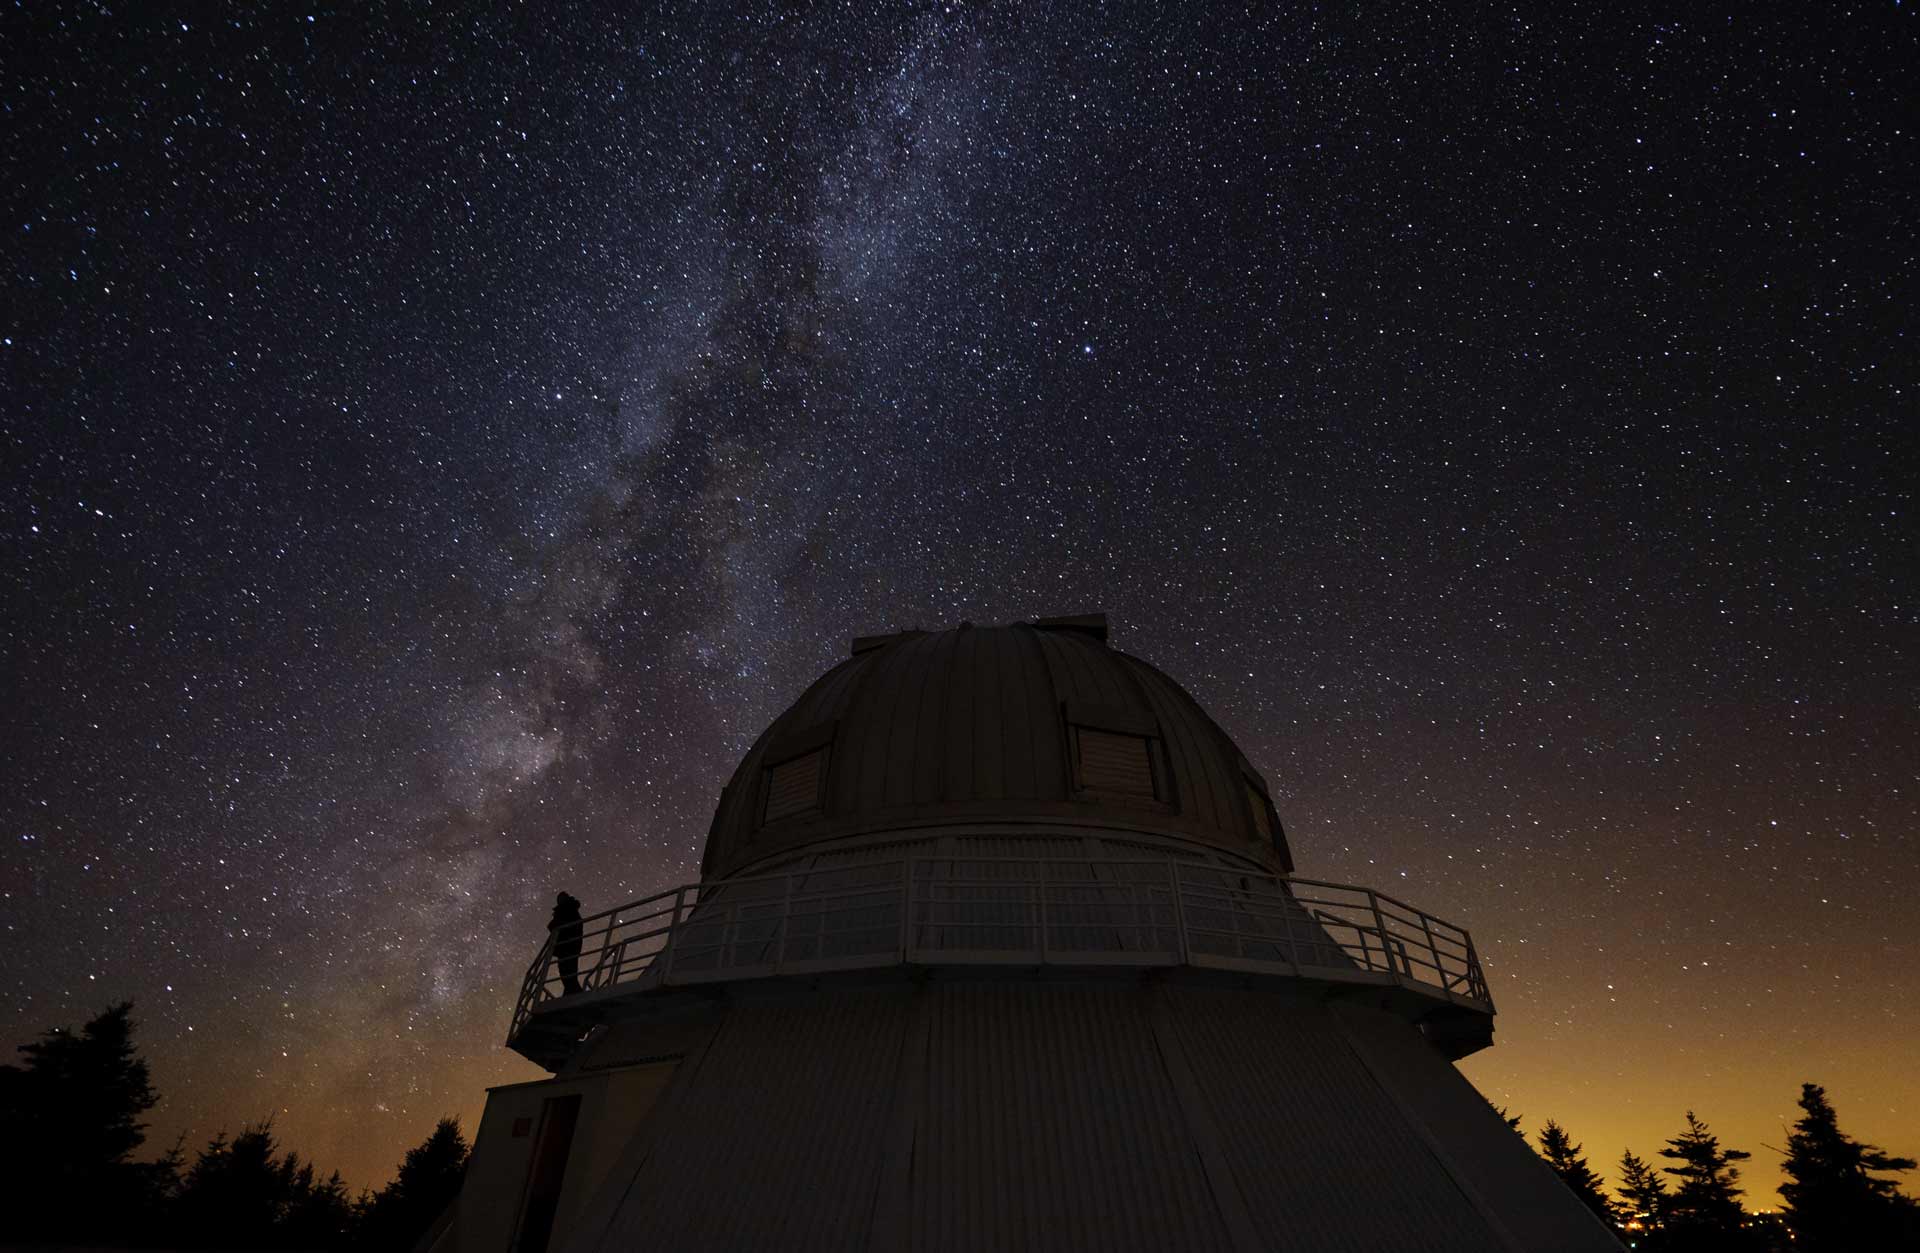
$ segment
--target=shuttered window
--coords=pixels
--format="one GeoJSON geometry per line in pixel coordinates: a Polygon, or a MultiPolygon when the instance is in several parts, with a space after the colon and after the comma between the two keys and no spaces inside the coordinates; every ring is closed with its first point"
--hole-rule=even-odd
{"type": "Polygon", "coordinates": [[[1153,799],[1157,796],[1152,757],[1152,741],[1147,737],[1093,729],[1083,726],[1075,728],[1079,785],[1083,790],[1153,799]]]}
{"type": "Polygon", "coordinates": [[[820,809],[822,788],[826,771],[828,749],[824,746],[796,756],[771,768],[767,774],[766,803],[763,821],[770,822],[786,817],[820,809]]]}

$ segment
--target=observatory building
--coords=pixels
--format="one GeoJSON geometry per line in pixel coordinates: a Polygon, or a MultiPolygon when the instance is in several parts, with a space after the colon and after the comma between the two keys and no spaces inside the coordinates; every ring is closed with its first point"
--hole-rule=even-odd
{"type": "Polygon", "coordinates": [[[1491,1043],[1493,1007],[1467,931],[1375,890],[1297,878],[1267,781],[1189,694],[1156,668],[1109,646],[1103,615],[862,638],[761,734],[720,795],[698,882],[585,917],[574,957],[564,927],[534,958],[514,1008],[508,1043],[553,1077],[491,1091],[458,1209],[435,1247],[477,1253],[651,1249],[974,1250],[1616,1250],[1620,1247],[1451,1064],[1491,1043]]]}

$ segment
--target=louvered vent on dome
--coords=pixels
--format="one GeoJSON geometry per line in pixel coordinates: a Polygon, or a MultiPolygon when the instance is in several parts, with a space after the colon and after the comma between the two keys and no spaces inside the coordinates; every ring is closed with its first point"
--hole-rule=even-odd
{"type": "Polygon", "coordinates": [[[1154,798],[1156,794],[1152,764],[1152,741],[1145,736],[1123,734],[1084,727],[1075,727],[1075,741],[1080,785],[1083,790],[1112,794],[1154,798]]]}
{"type": "Polygon", "coordinates": [[[819,810],[830,746],[822,745],[774,766],[768,772],[764,821],[771,822],[795,815],[819,810]]]}

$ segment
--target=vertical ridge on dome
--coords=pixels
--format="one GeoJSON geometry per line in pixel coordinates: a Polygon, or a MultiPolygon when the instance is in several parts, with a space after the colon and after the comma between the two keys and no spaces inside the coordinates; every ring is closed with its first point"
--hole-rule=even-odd
{"type": "Polygon", "coordinates": [[[1059,694],[1053,684],[1040,643],[1041,633],[1030,628],[1016,627],[1008,632],[1011,637],[1019,641],[1026,658],[1027,681],[1017,689],[1025,707],[1024,714],[1030,737],[1031,789],[1024,795],[1033,799],[1064,799],[1067,791],[1064,751],[1064,730],[1059,721],[1059,694]]]}
{"type": "Polygon", "coordinates": [[[948,801],[967,801],[974,797],[976,690],[974,671],[981,632],[970,629],[955,631],[948,681],[949,694],[943,746],[945,757],[941,799],[948,801]]]}
{"type": "Polygon", "coordinates": [[[929,636],[926,642],[927,655],[922,661],[913,739],[912,804],[934,804],[943,798],[945,766],[943,746],[950,724],[949,707],[951,702],[953,655],[961,631],[948,631],[929,636]]]}

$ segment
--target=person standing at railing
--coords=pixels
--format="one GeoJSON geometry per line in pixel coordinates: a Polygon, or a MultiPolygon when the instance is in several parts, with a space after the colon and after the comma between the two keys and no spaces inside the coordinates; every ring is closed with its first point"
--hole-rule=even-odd
{"type": "Polygon", "coordinates": [[[570,995],[582,991],[578,979],[578,959],[581,951],[583,929],[580,902],[566,891],[558,893],[548,928],[552,938],[552,954],[561,978],[563,995],[570,995]]]}

